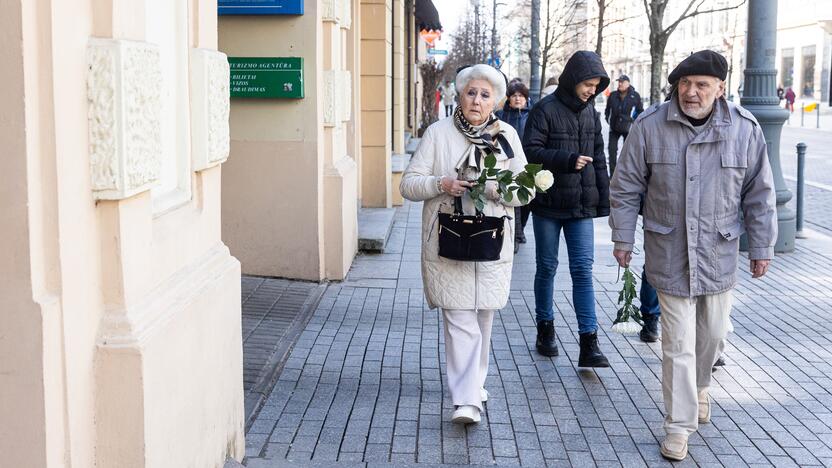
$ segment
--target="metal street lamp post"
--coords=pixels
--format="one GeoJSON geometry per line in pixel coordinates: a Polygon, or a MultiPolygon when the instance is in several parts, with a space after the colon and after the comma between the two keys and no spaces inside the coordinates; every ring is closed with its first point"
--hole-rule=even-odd
{"type": "Polygon", "coordinates": [[[779,232],[775,250],[779,253],[793,251],[795,246],[795,213],[785,205],[792,198],[792,194],[785,184],[780,161],[780,138],[783,125],[788,117],[788,111],[779,107],[779,100],[776,95],[776,71],[775,66],[778,0],[749,0],[745,79],[741,105],[750,111],[761,125],[768,147],[768,154],[775,182],[778,224],[779,232]]]}

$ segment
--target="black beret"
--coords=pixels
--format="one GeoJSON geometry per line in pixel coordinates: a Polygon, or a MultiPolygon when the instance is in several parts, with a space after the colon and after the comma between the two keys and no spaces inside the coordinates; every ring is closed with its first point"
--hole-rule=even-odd
{"type": "Polygon", "coordinates": [[[700,75],[714,76],[724,81],[727,77],[728,67],[727,60],[719,53],[709,50],[702,50],[692,54],[679,63],[668,77],[669,84],[675,84],[680,78],[685,76],[700,75]]]}

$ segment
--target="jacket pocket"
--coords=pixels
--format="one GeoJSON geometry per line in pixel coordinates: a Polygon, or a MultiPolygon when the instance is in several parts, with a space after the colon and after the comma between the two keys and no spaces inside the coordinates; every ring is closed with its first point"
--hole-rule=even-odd
{"type": "Polygon", "coordinates": [[[646,231],[653,232],[664,235],[669,234],[676,228],[673,226],[667,226],[663,224],[645,217],[643,220],[644,224],[644,230],[646,231]]]}
{"type": "Polygon", "coordinates": [[[651,148],[646,154],[646,162],[649,164],[677,164],[679,159],[679,150],[674,148],[651,148]]]}
{"type": "Polygon", "coordinates": [[[674,238],[670,234],[675,230],[675,226],[669,226],[645,217],[643,218],[644,234],[645,267],[647,272],[647,275],[655,285],[668,285],[673,276],[671,273],[671,266],[674,260],[674,238]]]}
{"type": "Polygon", "coordinates": [[[748,168],[748,159],[747,154],[741,153],[723,153],[721,156],[721,163],[722,167],[727,168],[748,168]]]}
{"type": "Polygon", "coordinates": [[[720,275],[716,279],[723,280],[732,280],[736,276],[739,246],[739,237],[744,232],[744,228],[737,215],[733,215],[716,221],[718,235],[716,243],[714,263],[716,267],[716,273],[720,275]]]}
{"type": "Polygon", "coordinates": [[[728,241],[732,241],[736,239],[745,232],[743,225],[739,221],[736,217],[731,217],[729,218],[717,221],[717,230],[724,240],[728,241]]]}
{"type": "Polygon", "coordinates": [[[662,213],[660,220],[666,223],[670,221],[663,214],[673,215],[682,211],[685,175],[685,169],[684,164],[680,163],[680,151],[675,148],[649,148],[645,156],[651,174],[649,178],[644,210],[647,215],[662,213]]]}
{"type": "Polygon", "coordinates": [[[721,166],[719,184],[719,193],[726,204],[729,211],[735,211],[739,209],[739,205],[742,187],[747,170],[748,162],[748,155],[744,153],[737,153],[729,152],[720,154],[721,166]]]}

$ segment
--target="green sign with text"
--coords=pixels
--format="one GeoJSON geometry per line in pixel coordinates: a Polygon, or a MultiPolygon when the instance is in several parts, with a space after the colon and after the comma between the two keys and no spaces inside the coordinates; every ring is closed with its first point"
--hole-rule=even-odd
{"type": "Polygon", "coordinates": [[[235,98],[274,98],[299,99],[304,97],[303,84],[303,57],[229,57],[230,73],[230,97],[235,98]]]}

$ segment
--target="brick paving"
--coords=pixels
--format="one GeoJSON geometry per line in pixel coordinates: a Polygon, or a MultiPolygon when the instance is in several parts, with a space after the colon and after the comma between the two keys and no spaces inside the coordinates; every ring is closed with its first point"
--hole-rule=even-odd
{"type": "Polygon", "coordinates": [[[252,423],[256,412],[270,392],[275,378],[293,343],[296,335],[304,327],[309,314],[325,288],[318,284],[280,279],[243,276],[241,284],[243,358],[243,378],[245,397],[245,411],[248,424],[252,423]]]}
{"type": "MultiPolygon", "coordinates": [[[[328,287],[290,353],[272,391],[247,434],[247,466],[256,468],[291,466],[330,467],[505,465],[509,466],[667,466],[658,451],[663,410],[660,380],[660,346],[610,333],[618,287],[606,220],[597,220],[595,278],[601,345],[611,362],[611,369],[577,370],[578,343],[564,248],[561,269],[556,280],[557,332],[562,355],[550,360],[534,353],[535,329],[533,311],[534,239],[529,225],[528,240],[516,260],[509,305],[495,316],[490,369],[486,387],[491,392],[481,424],[462,427],[449,423],[451,408],[444,373],[444,342],[440,314],[426,307],[421,288],[419,264],[421,204],[407,203],[398,213],[386,254],[358,256],[347,280],[328,287]]],[[[712,424],[703,425],[690,441],[690,456],[680,466],[787,466],[832,465],[832,283],[832,239],[823,237],[799,242],[796,253],[778,257],[766,279],[753,282],[743,270],[732,316],[736,331],[729,337],[726,368],[715,373],[712,424]]]]}

